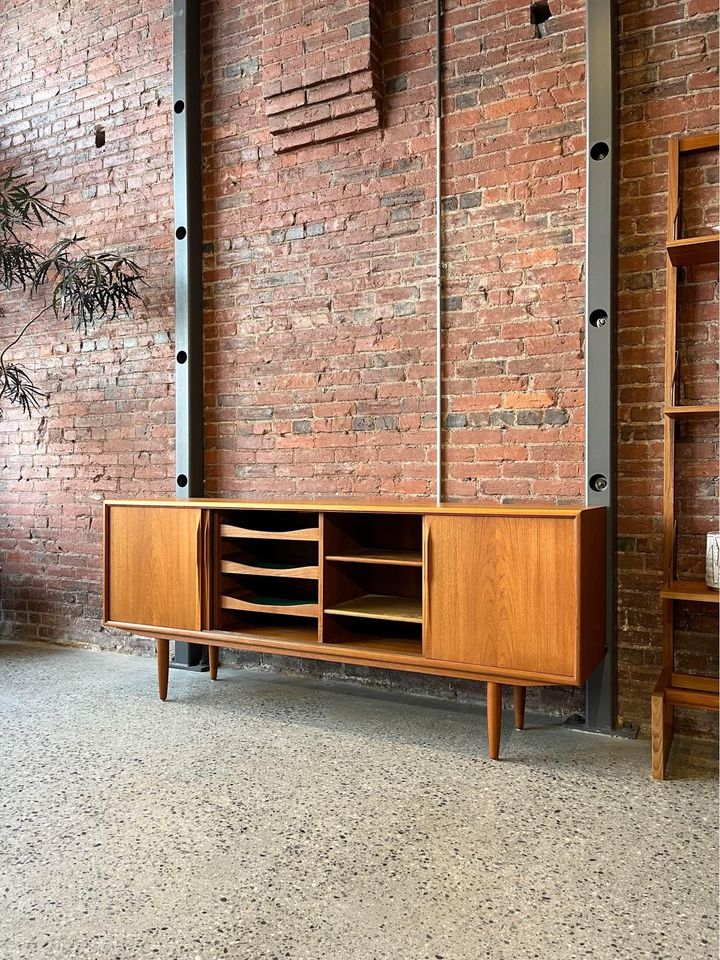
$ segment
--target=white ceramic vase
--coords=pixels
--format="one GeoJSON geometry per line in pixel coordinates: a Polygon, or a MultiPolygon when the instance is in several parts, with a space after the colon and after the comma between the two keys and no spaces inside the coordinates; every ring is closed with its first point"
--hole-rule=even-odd
{"type": "Polygon", "coordinates": [[[708,587],[714,590],[720,590],[720,533],[709,533],[707,536],[706,559],[706,567],[705,580],[708,587]]]}

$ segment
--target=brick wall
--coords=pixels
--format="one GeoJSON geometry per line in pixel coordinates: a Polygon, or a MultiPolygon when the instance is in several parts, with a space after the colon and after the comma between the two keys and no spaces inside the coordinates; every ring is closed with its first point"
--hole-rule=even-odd
{"type": "MultiPolygon", "coordinates": [[[[204,26],[204,123],[207,435],[207,493],[232,495],[432,495],[434,420],[434,4],[425,0],[387,0],[381,34],[372,31],[373,3],[340,2],[349,25],[369,20],[352,38],[360,52],[382,50],[382,71],[370,57],[356,68],[370,73],[381,125],[346,137],[344,128],[279,151],[277,115],[302,132],[334,120],[307,111],[320,81],[302,75],[303,105],[267,109],[279,97],[263,67],[275,56],[266,25],[279,16],[292,32],[293,0],[263,4],[217,0],[207,4],[204,26]]],[[[0,424],[3,570],[3,617],[32,635],[113,644],[119,639],[99,632],[99,508],[103,495],[173,495],[170,9],[152,0],[140,0],[124,14],[105,4],[74,3],[49,20],[45,3],[27,1],[0,15],[0,59],[6,87],[0,157],[49,180],[52,195],[68,202],[73,228],[130,253],[150,271],[147,304],[131,318],[106,325],[85,343],[51,324],[24,347],[51,389],[50,405],[33,424],[11,414],[0,424]],[[95,127],[106,131],[106,147],[94,148],[95,127]]],[[[445,479],[447,496],[461,499],[575,501],[582,497],[583,387],[584,22],[581,0],[554,1],[547,39],[534,39],[527,6],[508,1],[448,2],[446,24],[445,310],[445,479]]],[[[717,29],[710,10],[691,3],[623,3],[621,49],[622,143],[620,348],[620,706],[626,716],[644,721],[659,654],[660,433],[665,143],[669,133],[713,128],[717,29]]],[[[707,623],[688,625],[701,669],[712,655],[707,623]]],[[[299,26],[307,50],[318,50],[317,20],[310,14],[299,26]]],[[[28,307],[13,300],[0,330],[13,330],[28,307]]],[[[322,103],[347,100],[354,91],[329,90],[322,103]]],[[[708,311],[715,292],[705,285],[699,295],[708,311]]]]}
{"type": "MultiPolygon", "coordinates": [[[[44,320],[13,355],[35,371],[37,382],[49,392],[49,405],[31,421],[5,408],[6,419],[0,422],[0,578],[4,619],[41,638],[69,637],[92,642],[97,638],[100,605],[101,499],[123,490],[131,495],[172,495],[174,470],[173,321],[171,142],[171,20],[163,3],[125,5],[82,3],[50,5],[35,0],[3,7],[0,16],[0,165],[11,165],[48,183],[48,194],[67,206],[68,224],[64,231],[47,230],[45,241],[74,232],[85,236],[88,249],[111,245],[138,260],[147,273],[146,305],[132,315],[101,327],[87,340],[60,324],[44,320]],[[95,148],[96,129],[105,130],[105,147],[95,148]]],[[[4,317],[0,317],[3,340],[38,308],[25,297],[9,299],[3,294],[4,317]]]]}

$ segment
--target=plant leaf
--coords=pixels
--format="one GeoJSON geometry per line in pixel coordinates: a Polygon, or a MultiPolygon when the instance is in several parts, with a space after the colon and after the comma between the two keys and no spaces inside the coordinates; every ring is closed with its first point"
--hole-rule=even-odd
{"type": "Polygon", "coordinates": [[[10,404],[18,405],[29,418],[34,410],[39,409],[39,402],[46,397],[35,385],[27,372],[17,364],[10,364],[0,367],[0,400],[6,399],[10,404]]]}

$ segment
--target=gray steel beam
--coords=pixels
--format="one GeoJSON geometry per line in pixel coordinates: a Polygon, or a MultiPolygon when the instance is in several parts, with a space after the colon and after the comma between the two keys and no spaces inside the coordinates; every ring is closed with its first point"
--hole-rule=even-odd
{"type": "MultiPolygon", "coordinates": [[[[174,179],[175,252],[176,494],[177,498],[202,497],[204,489],[203,307],[202,268],[201,99],[200,44],[200,0],[173,0],[173,157],[174,179]]],[[[173,665],[191,669],[202,669],[204,647],[198,644],[176,643],[173,665]]]]}
{"type": "Polygon", "coordinates": [[[616,0],[586,0],[586,100],[587,122],[586,176],[585,403],[585,496],[587,504],[607,507],[606,590],[606,656],[586,684],[586,709],[583,728],[595,732],[628,734],[627,727],[617,731],[616,580],[615,545],[616,537],[615,414],[616,259],[617,239],[616,207],[617,160],[615,30],[616,0]]]}
{"type": "Polygon", "coordinates": [[[201,134],[200,47],[200,0],[175,0],[173,8],[173,66],[175,269],[176,422],[176,497],[202,496],[204,484],[203,349],[201,134]]]}

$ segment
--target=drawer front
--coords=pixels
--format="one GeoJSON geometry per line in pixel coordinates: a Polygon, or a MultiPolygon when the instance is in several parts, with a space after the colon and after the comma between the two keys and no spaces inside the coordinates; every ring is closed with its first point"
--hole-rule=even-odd
{"type": "Polygon", "coordinates": [[[572,518],[426,516],[425,521],[425,558],[426,570],[424,655],[433,659],[575,681],[578,670],[578,558],[576,524],[572,518]]]}
{"type": "Polygon", "coordinates": [[[144,626],[156,626],[181,630],[201,630],[201,509],[146,506],[112,506],[105,509],[105,621],[144,626]]]}

